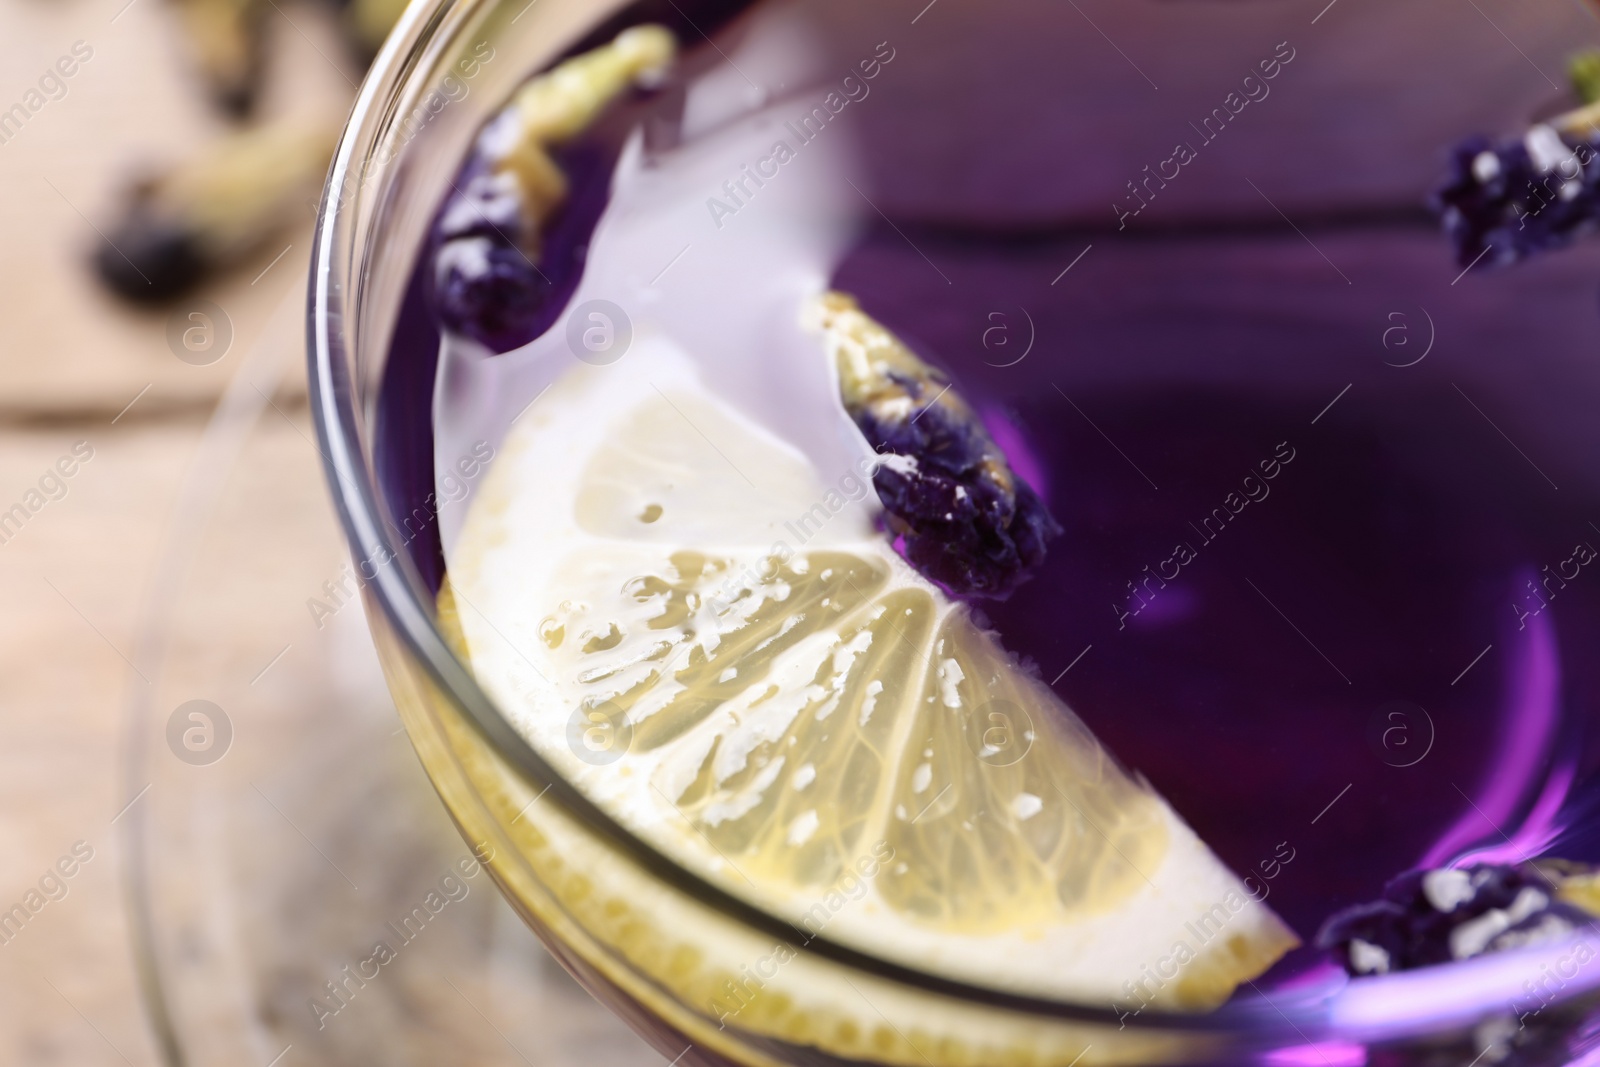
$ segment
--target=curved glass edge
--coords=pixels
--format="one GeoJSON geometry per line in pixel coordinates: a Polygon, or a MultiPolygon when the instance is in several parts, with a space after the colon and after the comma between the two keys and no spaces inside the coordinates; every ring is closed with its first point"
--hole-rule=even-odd
{"type": "MultiPolygon", "coordinates": [[[[141,608],[135,659],[147,665],[157,663],[164,653],[174,611],[175,593],[206,523],[201,520],[215,504],[219,489],[270,399],[252,384],[258,380],[270,380],[287,358],[286,346],[279,346],[270,328],[248,353],[222,395],[203,430],[194,460],[184,476],[172,513],[188,520],[172,523],[173,537],[166,545],[149,582],[141,608]]],[[[188,1061],[160,962],[154,910],[150,896],[152,829],[150,805],[135,803],[156,776],[150,771],[159,724],[153,708],[153,687],[130,667],[129,684],[124,704],[122,770],[124,794],[135,799],[122,814],[118,837],[123,850],[119,867],[135,978],[158,1055],[171,1067],[185,1067],[188,1061]]],[[[290,309],[286,304],[274,313],[274,320],[290,309]]]]}
{"type": "MultiPolygon", "coordinates": [[[[797,1013],[775,1008],[751,1027],[720,1016],[709,1007],[726,983],[741,978],[728,961],[754,961],[774,948],[766,934],[731,918],[714,903],[652,881],[645,869],[558,805],[546,806],[548,792],[521,776],[432,680],[380,614],[373,631],[401,716],[438,792],[459,828],[523,917],[587,989],[624,1017],[671,1061],[692,1045],[705,1066],[806,1064],[821,1067],[869,1061],[840,1051],[837,1027],[848,1022],[824,994],[798,1014],[816,1012],[817,1018],[797,1019],[797,1013]],[[684,954],[698,957],[692,965],[674,965],[684,954]]],[[[1065,1064],[1091,1046],[1116,1063],[1146,1065],[1186,1062],[1240,1050],[1240,1035],[1114,1026],[1111,1021],[1048,1018],[974,1003],[968,998],[897,988],[897,983],[820,959],[788,964],[802,971],[796,985],[859,997],[882,1015],[887,1048],[874,1049],[856,1034],[857,1052],[881,1052],[881,1062],[913,1066],[920,1061],[911,1019],[938,1020],[948,1033],[927,1038],[943,1048],[969,1027],[990,1039],[970,1042],[978,1054],[1000,1045],[993,1034],[1022,1035],[1031,1062],[1065,1064]]],[[[1270,1040],[1257,1028],[1248,1039],[1270,1040]]]]}
{"type": "MultiPolygon", "coordinates": [[[[336,153],[319,211],[309,292],[308,353],[312,413],[335,506],[353,551],[383,559],[367,588],[366,603],[374,631],[385,630],[394,650],[385,659],[399,701],[399,674],[430,690],[474,729],[494,754],[555,805],[673,890],[771,936],[793,935],[786,923],[696,876],[626,831],[555,771],[503,718],[439,632],[419,575],[387,526],[366,446],[371,403],[402,286],[392,281],[412,269],[411,253],[421,244],[415,211],[418,201],[398,203],[394,178],[405,170],[400,154],[375,166],[377,153],[393,142],[396,118],[424,92],[427,74],[443,69],[468,31],[505,24],[510,6],[495,0],[439,0],[410,7],[381,51],[362,86],[336,153]],[[413,240],[395,239],[378,254],[376,234],[409,210],[413,240]]],[[[1330,995],[1327,986],[1280,992],[1229,1006],[1207,1017],[1150,1011],[1122,1026],[1115,1011],[1026,997],[937,978],[817,938],[807,949],[834,962],[921,991],[1046,1019],[1079,1021],[1121,1033],[1131,1030],[1226,1034],[1264,1048],[1332,1041],[1373,1043],[1467,1028],[1521,992],[1520,977],[1568,950],[1565,944],[1426,971],[1369,978],[1330,995]]],[[[565,36],[552,33],[550,50],[623,4],[609,0],[567,20],[565,36]]],[[[467,140],[458,135],[452,152],[430,143],[436,168],[458,158],[467,140]]],[[[1600,974],[1564,988],[1565,1000],[1600,989],[1600,974]]],[[[507,90],[524,72],[500,70],[494,81],[507,90]]],[[[487,83],[481,96],[503,98],[487,83]]]]}

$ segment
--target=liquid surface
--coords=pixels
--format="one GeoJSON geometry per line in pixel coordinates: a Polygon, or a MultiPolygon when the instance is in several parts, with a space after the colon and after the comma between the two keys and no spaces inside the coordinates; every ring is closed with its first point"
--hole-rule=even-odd
{"type": "MultiPolygon", "coordinates": [[[[1589,245],[1509,271],[1459,274],[1434,226],[1418,210],[1443,146],[1466,132],[1525,124],[1550,87],[1428,3],[1397,4],[1369,39],[1308,38],[1303,19],[1257,12],[1202,31],[1190,5],[1175,5],[1157,40],[1108,19],[1100,24],[1163,73],[1163,92],[1142,98],[1139,77],[1084,26],[1071,36],[1024,4],[1001,32],[1020,49],[1015,73],[981,83],[935,73],[963,69],[956,15],[925,52],[906,48],[861,107],[860,169],[873,206],[866,231],[799,265],[808,285],[843,289],[956,380],[1066,529],[1037,578],[1008,601],[981,608],[1007,648],[1027,659],[1118,757],[1153,783],[1231,868],[1269,880],[1272,906],[1302,935],[1400,870],[1477,846],[1537,852],[1583,812],[1582,784],[1600,760],[1588,723],[1596,714],[1600,581],[1584,558],[1598,544],[1600,255],[1589,245]],[[1124,188],[1206,109],[1182,101],[1221,98],[1288,33],[1295,53],[1260,101],[1147,202],[1124,188]],[[1421,42],[1427,24],[1445,34],[1408,65],[1352,60],[1387,28],[1395,40],[1421,42]],[[1396,124],[1346,126],[1347,88],[1416,105],[1383,109],[1396,124]],[[1183,31],[1229,37],[1214,60],[1180,59],[1183,31]],[[1465,62],[1485,71],[1481,85],[1463,87],[1451,72],[1465,62]],[[1037,101],[1073,100],[1059,115],[1037,101]]],[[[1518,38],[1550,70],[1585,27],[1565,5],[1540,4],[1518,38]]],[[[688,272],[659,308],[716,300],[718,277],[688,272]]],[[[777,388],[759,410],[794,416],[784,438],[796,443],[815,422],[777,388]]],[[[441,463],[460,453],[476,416],[462,415],[462,433],[437,438],[441,463]]],[[[500,400],[511,413],[548,382],[526,379],[500,400]]],[[[756,378],[791,366],[728,358],[756,378]]],[[[710,262],[739,265],[729,246],[705,244],[710,262]]],[[[1564,855],[1600,859],[1569,832],[1564,855]]]]}

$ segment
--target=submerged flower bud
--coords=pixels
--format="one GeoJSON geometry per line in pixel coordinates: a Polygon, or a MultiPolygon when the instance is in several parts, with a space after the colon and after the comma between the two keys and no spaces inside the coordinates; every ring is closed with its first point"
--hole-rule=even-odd
{"type": "Polygon", "coordinates": [[[1317,945],[1330,951],[1352,976],[1380,974],[1439,964],[1563,938],[1594,921],[1595,876],[1589,869],[1558,861],[1509,865],[1485,865],[1406,872],[1387,883],[1379,900],[1349,907],[1329,918],[1317,936],[1317,945]]]}
{"type": "Polygon", "coordinates": [[[603,206],[609,158],[599,159],[594,151],[577,150],[572,158],[557,159],[561,148],[592,127],[602,111],[631,85],[650,87],[659,83],[677,48],[671,33],[660,26],[631,27],[604,46],[571,58],[526,84],[479,135],[471,157],[434,229],[434,297],[439,316],[446,329],[473,338],[498,353],[530,341],[575,288],[582,269],[589,231],[603,206]],[[590,191],[589,203],[573,204],[572,190],[590,191]]]}
{"type": "Polygon", "coordinates": [[[1567,244],[1600,226],[1600,133],[1588,108],[1552,122],[1533,126],[1519,139],[1495,143],[1483,137],[1467,138],[1452,149],[1449,174],[1431,198],[1454,245],[1458,263],[1465,268],[1480,263],[1503,265],[1567,244]]]}
{"type": "Polygon", "coordinates": [[[825,332],[838,373],[843,404],[871,447],[883,457],[873,479],[891,531],[901,538],[903,555],[925,576],[956,595],[1004,599],[1045,559],[1047,541],[1062,531],[1032,488],[1017,475],[982,423],[945,376],[927,364],[844,294],[828,293],[813,308],[815,324],[825,332]]]}

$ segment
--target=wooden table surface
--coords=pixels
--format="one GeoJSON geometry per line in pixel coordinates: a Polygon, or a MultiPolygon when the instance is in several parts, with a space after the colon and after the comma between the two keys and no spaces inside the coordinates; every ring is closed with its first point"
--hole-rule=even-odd
{"type": "MultiPolygon", "coordinates": [[[[18,934],[0,927],[0,1063],[41,1067],[158,1067],[161,1053],[141,1000],[124,883],[123,811],[142,811],[158,845],[151,885],[176,1019],[192,1064],[524,1063],[536,1047],[540,1063],[611,1067],[658,1058],[565,975],[494,893],[451,911],[455,928],[408,952],[406,964],[331,1033],[289,1053],[268,1017],[280,1011],[299,1023],[327,963],[317,955],[405,910],[388,897],[404,890],[404,876],[342,902],[330,895],[289,919],[280,908],[326,872],[316,851],[297,850],[307,826],[349,865],[320,816],[345,812],[315,785],[358,784],[384,801],[424,804],[426,817],[352,807],[341,820],[382,870],[412,875],[408,857],[463,849],[411,751],[355,752],[335,776],[292,755],[247,783],[271,744],[316,753],[321,739],[301,723],[349,694],[319,675],[355,667],[367,712],[393,718],[357,607],[342,610],[326,632],[313,624],[304,600],[349,562],[320,473],[305,401],[303,320],[312,213],[243,266],[168,309],[133,309],[102,292],[85,268],[136,166],[183,157],[224,128],[197,90],[163,0],[0,0],[0,116],[66,54],[93,52],[0,148],[0,434],[0,516],[18,502],[31,511],[21,529],[0,534],[0,764],[0,918],[19,904],[34,910],[18,934]],[[186,768],[155,747],[148,795],[125,776],[128,706],[144,691],[162,722],[175,701],[202,694],[229,701],[241,736],[226,760],[205,768],[218,796],[276,797],[295,818],[267,808],[269,834],[240,829],[239,811],[183,791],[186,768]],[[182,584],[165,655],[146,652],[146,615],[164,554],[192,515],[179,505],[215,403],[235,378],[270,398],[215,498],[182,584]],[[256,951],[244,980],[186,937],[182,911],[198,893],[204,910],[237,914],[256,951]],[[234,336],[226,355],[207,367],[180,361],[167,344],[168,323],[201,301],[221,307],[234,336]],[[186,813],[232,839],[233,856],[183,854],[186,813]],[[255,882],[248,861],[279,863],[255,882]],[[454,973],[454,993],[435,988],[454,973]],[[49,471],[73,470],[59,485],[49,471]]],[[[257,113],[316,112],[341,122],[359,81],[325,8],[304,0],[272,0],[270,79],[257,113]]],[[[397,718],[378,724],[382,737],[404,747],[397,718]]]]}
{"type": "MultiPolygon", "coordinates": [[[[57,463],[91,448],[93,456],[15,533],[0,544],[0,737],[0,916],[20,902],[76,847],[94,854],[15,937],[0,936],[0,1064],[154,1067],[159,1061],[136,986],[114,819],[131,798],[120,767],[123,710],[137,671],[138,621],[160,549],[167,543],[179,490],[215,400],[257,344],[298,345],[311,217],[240,269],[194,295],[223,309],[234,334],[229,354],[210,366],[196,367],[175,357],[166,338],[169,316],[186,314],[189,304],[153,311],[127,307],[101,291],[84,269],[133,166],[191,153],[224,127],[196,88],[164,0],[0,0],[0,115],[26,100],[40,77],[76,46],[93,54],[12,136],[0,136],[0,407],[0,514],[29,498],[57,463]]],[[[273,0],[271,80],[260,109],[265,116],[302,108],[342,118],[361,74],[349,65],[325,10],[304,0],[273,0]]],[[[194,655],[264,664],[283,639],[260,618],[218,609],[214,642],[194,655]]],[[[281,536],[337,547],[325,491],[307,476],[275,503],[281,536]]],[[[293,451],[307,435],[301,360],[286,358],[281,380],[256,383],[275,394],[284,416],[262,423],[271,447],[293,451]]],[[[1506,5],[1490,5],[1515,34],[1525,30],[1506,5]]],[[[211,537],[226,543],[230,520],[221,515],[211,537]]]]}
{"type": "MultiPolygon", "coordinates": [[[[0,113],[11,107],[78,41],[93,54],[0,148],[0,281],[6,294],[0,334],[0,512],[21,501],[78,441],[94,453],[66,482],[66,495],[49,501],[0,547],[0,592],[9,610],[0,615],[0,910],[18,903],[81,840],[94,856],[66,882],[68,895],[43,907],[19,934],[0,945],[0,1063],[148,1066],[158,1062],[136,991],[112,818],[127,801],[118,761],[137,615],[186,470],[213,402],[277,310],[298,334],[311,218],[239,271],[196,294],[222,307],[235,333],[228,355],[209,367],[177,360],[165,341],[168,312],[125,307],[99,289],[83,268],[131,167],[191,151],[222,128],[193,83],[162,0],[6,0],[0,8],[0,113]]],[[[342,117],[360,72],[335,65],[345,57],[324,13],[305,4],[281,3],[271,17],[273,67],[262,114],[304,107],[342,117]]],[[[283,501],[285,536],[327,537],[333,526],[319,485],[283,501]]],[[[285,437],[304,429],[303,374],[293,357],[278,402],[302,425],[269,431],[285,437]]],[[[230,619],[228,641],[249,643],[252,619],[230,619]]]]}

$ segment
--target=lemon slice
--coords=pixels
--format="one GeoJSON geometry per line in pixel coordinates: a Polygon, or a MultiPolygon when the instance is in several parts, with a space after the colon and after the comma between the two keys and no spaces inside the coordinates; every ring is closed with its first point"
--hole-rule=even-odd
{"type": "Polygon", "coordinates": [[[821,936],[914,968],[1011,992],[1083,1002],[1198,1009],[1214,1006],[1297,943],[1291,931],[1226,869],[1148,784],[1124,770],[1071,711],[956,604],[905,565],[872,526],[873,499],[860,470],[825,472],[715,396],[670,339],[643,331],[621,365],[572,367],[513,426],[450,551],[450,580],[465,652],[475,673],[525,738],[601,807],[681,864],[792,923],[804,937],[821,936]]]}

